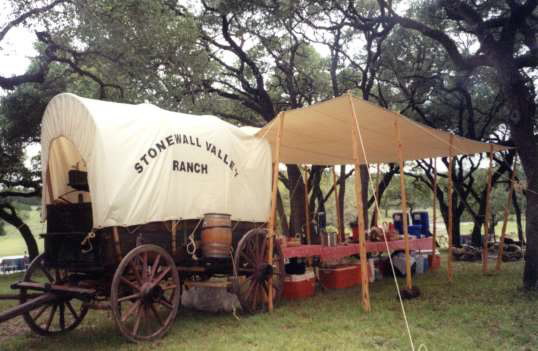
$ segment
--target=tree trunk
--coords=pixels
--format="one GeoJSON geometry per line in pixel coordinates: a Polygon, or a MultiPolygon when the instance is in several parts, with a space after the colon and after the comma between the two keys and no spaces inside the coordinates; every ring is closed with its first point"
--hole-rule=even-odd
{"type": "Polygon", "coordinates": [[[18,230],[26,244],[27,249],[30,260],[32,260],[39,255],[38,247],[35,239],[29,227],[22,220],[17,214],[14,208],[8,205],[9,206],[2,206],[0,209],[0,218],[10,224],[14,226],[18,230]]]}
{"type": "Polygon", "coordinates": [[[339,203],[340,217],[341,219],[339,231],[344,237],[340,239],[345,240],[345,227],[346,227],[344,215],[345,199],[346,184],[345,171],[345,165],[341,165],[343,166],[340,166],[340,176],[338,181],[339,185],[339,200],[338,198],[339,203]]]}
{"type": "Polygon", "coordinates": [[[538,277],[538,216],[536,216],[538,209],[538,146],[534,134],[534,125],[536,110],[534,98],[524,78],[518,69],[512,67],[513,58],[509,56],[500,61],[497,70],[500,74],[500,78],[503,90],[512,109],[513,115],[510,122],[510,129],[520,157],[522,166],[525,172],[528,184],[525,193],[527,202],[526,213],[526,229],[527,245],[525,257],[525,265],[523,277],[523,284],[526,289],[537,289],[538,277]]]}
{"type": "Polygon", "coordinates": [[[522,218],[521,211],[518,200],[517,199],[517,192],[515,191],[513,192],[512,201],[514,210],[516,217],[517,229],[518,239],[521,244],[524,244],[525,242],[523,234],[522,218]]]}
{"type": "Polygon", "coordinates": [[[277,213],[278,213],[281,230],[281,234],[288,235],[289,235],[288,219],[287,218],[284,208],[282,198],[279,190],[277,193],[277,213]]]}
{"type": "Polygon", "coordinates": [[[290,215],[289,234],[293,236],[294,235],[301,232],[302,228],[306,221],[305,218],[304,191],[304,184],[301,172],[298,166],[294,165],[287,165],[287,169],[290,195],[289,197],[290,205],[290,215]]]}

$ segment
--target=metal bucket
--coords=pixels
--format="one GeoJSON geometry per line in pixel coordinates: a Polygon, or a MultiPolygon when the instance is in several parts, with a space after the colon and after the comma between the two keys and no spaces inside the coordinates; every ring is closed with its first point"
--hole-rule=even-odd
{"type": "Polygon", "coordinates": [[[322,246],[326,246],[331,247],[337,246],[337,234],[334,232],[329,232],[331,233],[326,232],[322,232],[321,234],[321,238],[322,246]]]}
{"type": "Polygon", "coordinates": [[[201,237],[202,241],[202,253],[205,258],[210,258],[221,259],[230,257],[230,249],[232,245],[231,215],[227,214],[209,213],[204,215],[204,221],[203,221],[201,237]]]}

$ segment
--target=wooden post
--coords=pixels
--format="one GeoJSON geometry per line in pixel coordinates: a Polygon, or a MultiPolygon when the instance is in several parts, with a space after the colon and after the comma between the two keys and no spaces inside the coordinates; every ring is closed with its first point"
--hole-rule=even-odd
{"type": "Polygon", "coordinates": [[[343,227],[342,225],[342,221],[340,209],[339,197],[338,188],[338,184],[335,169],[336,166],[332,166],[334,167],[331,167],[333,178],[334,187],[335,201],[335,205],[338,229],[337,229],[339,241],[345,241],[344,233],[342,232],[341,228],[343,227]]]}
{"type": "Polygon", "coordinates": [[[353,156],[355,168],[355,173],[354,177],[355,181],[355,194],[356,200],[358,221],[359,241],[360,266],[361,268],[361,286],[362,302],[363,308],[366,312],[370,311],[369,289],[368,266],[366,254],[365,231],[364,214],[363,210],[361,177],[360,164],[358,152],[359,144],[358,140],[359,136],[358,134],[359,122],[356,113],[351,92],[348,93],[355,125],[352,126],[352,138],[353,156]]]}
{"type": "Polygon", "coordinates": [[[488,179],[486,197],[486,205],[484,223],[484,230],[482,254],[483,273],[487,273],[488,269],[488,252],[489,230],[489,223],[491,215],[490,201],[490,195],[492,184],[492,175],[493,153],[493,146],[494,145],[490,144],[489,164],[488,175],[488,179]]]}
{"type": "Polygon", "coordinates": [[[432,204],[433,208],[432,223],[432,263],[435,258],[436,246],[436,219],[437,221],[436,212],[436,205],[437,183],[437,160],[435,157],[433,160],[432,158],[432,163],[434,171],[433,182],[433,189],[432,204]]]}
{"type": "Polygon", "coordinates": [[[397,143],[397,148],[399,161],[400,171],[400,182],[401,204],[402,215],[405,247],[406,275],[406,283],[408,290],[413,288],[411,272],[410,256],[409,241],[408,224],[407,211],[408,213],[404,173],[403,147],[401,141],[400,126],[399,128],[398,119],[396,119],[395,124],[397,143]]]}
{"type": "Polygon", "coordinates": [[[502,257],[504,250],[504,241],[506,232],[509,213],[511,207],[514,188],[514,184],[516,171],[516,159],[514,159],[514,163],[512,172],[510,180],[510,186],[507,201],[505,206],[504,213],[503,223],[499,246],[498,254],[496,262],[496,271],[499,272],[501,268],[502,257]]]}
{"type": "MultiPolygon", "coordinates": [[[[275,149],[275,156],[273,168],[271,207],[271,211],[269,219],[268,228],[268,263],[271,267],[273,263],[273,243],[275,232],[276,208],[277,195],[278,177],[282,133],[284,120],[284,114],[282,111],[276,118],[280,117],[277,134],[275,149]]],[[[270,277],[268,283],[268,291],[267,295],[268,301],[268,309],[271,313],[273,309],[273,296],[272,277],[270,277]]]]}
{"type": "Polygon", "coordinates": [[[306,222],[305,224],[305,228],[307,240],[307,244],[310,245],[311,243],[311,224],[309,208],[308,199],[308,171],[307,166],[304,166],[304,191],[305,195],[304,195],[305,217],[306,222]]]}
{"type": "Polygon", "coordinates": [[[117,258],[118,263],[120,262],[122,258],[120,242],[119,236],[118,229],[115,225],[113,228],[113,236],[115,251],[117,258]]]}
{"type": "Polygon", "coordinates": [[[448,226],[447,230],[448,238],[448,256],[447,263],[448,281],[451,282],[453,277],[452,266],[452,247],[453,243],[452,232],[453,221],[452,214],[452,184],[453,156],[452,157],[453,149],[453,134],[450,134],[449,141],[449,155],[448,180],[447,192],[448,212],[448,226]]]}
{"type": "Polygon", "coordinates": [[[376,168],[376,180],[374,202],[373,216],[372,225],[377,227],[379,222],[378,220],[379,212],[378,214],[379,196],[379,192],[380,172],[380,165],[381,164],[377,163],[376,168]]]}

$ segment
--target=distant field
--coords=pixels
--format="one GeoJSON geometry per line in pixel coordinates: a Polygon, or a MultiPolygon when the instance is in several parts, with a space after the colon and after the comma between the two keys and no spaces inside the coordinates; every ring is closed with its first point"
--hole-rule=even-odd
{"type": "MultiPolygon", "coordinates": [[[[24,254],[27,250],[25,243],[17,229],[10,225],[5,224],[5,227],[7,234],[3,236],[0,236],[0,257],[7,256],[24,254]]],[[[39,234],[43,232],[45,228],[41,222],[40,224],[40,214],[36,206],[30,211],[24,211],[24,215],[26,216],[25,223],[28,224],[37,241],[40,252],[43,250],[43,240],[39,239],[39,234]]]]}

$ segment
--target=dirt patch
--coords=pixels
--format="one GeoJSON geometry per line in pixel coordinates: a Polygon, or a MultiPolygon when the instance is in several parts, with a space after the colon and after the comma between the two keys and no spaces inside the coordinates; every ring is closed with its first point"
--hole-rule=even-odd
{"type": "Polygon", "coordinates": [[[30,333],[30,329],[29,328],[22,317],[17,317],[2,323],[2,327],[0,329],[0,344],[4,340],[14,336],[30,333]]]}

